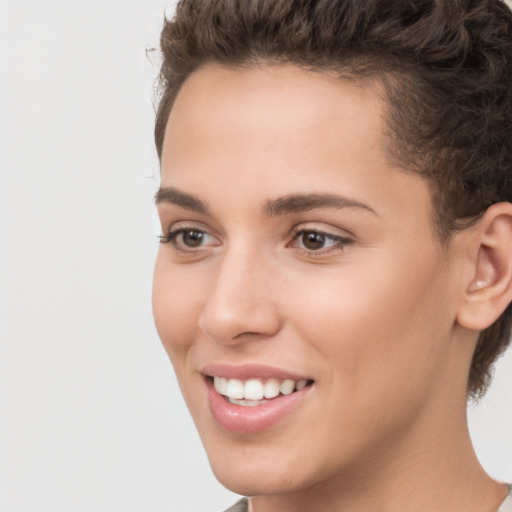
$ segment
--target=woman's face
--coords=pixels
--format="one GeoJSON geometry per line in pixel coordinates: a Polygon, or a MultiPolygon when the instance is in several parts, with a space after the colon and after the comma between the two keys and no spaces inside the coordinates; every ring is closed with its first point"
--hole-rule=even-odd
{"type": "Polygon", "coordinates": [[[431,204],[428,186],[420,177],[397,170],[386,156],[382,100],[369,88],[285,65],[239,70],[211,66],[200,69],[182,86],[169,118],[163,149],[158,209],[164,238],[156,261],[153,302],[157,329],[176,371],[178,381],[218,479],[241,494],[263,494],[304,489],[389,460],[405,448],[425,449],[417,440],[443,426],[440,420],[453,404],[452,387],[464,401],[465,363],[458,362],[453,346],[459,284],[453,258],[441,249],[431,224],[431,204]]]}

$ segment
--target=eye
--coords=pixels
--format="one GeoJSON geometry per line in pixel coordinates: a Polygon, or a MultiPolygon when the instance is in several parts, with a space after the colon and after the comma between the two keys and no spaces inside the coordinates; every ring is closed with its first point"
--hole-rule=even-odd
{"type": "Polygon", "coordinates": [[[329,252],[332,250],[341,250],[348,244],[352,243],[352,240],[341,236],[316,230],[301,229],[296,231],[292,242],[292,246],[310,252],[322,253],[329,252]]]}
{"type": "Polygon", "coordinates": [[[205,231],[195,228],[189,228],[185,227],[169,231],[167,234],[160,236],[160,243],[169,243],[179,250],[186,251],[190,251],[199,248],[210,246],[215,246],[219,245],[217,239],[205,231]]]}

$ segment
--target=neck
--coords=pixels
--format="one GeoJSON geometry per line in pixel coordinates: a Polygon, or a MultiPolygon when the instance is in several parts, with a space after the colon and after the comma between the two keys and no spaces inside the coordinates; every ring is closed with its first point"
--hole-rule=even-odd
{"type": "Polygon", "coordinates": [[[505,486],[494,481],[485,472],[478,461],[471,442],[466,419],[465,408],[459,408],[465,413],[454,419],[452,414],[440,414],[433,416],[426,411],[426,417],[435,419],[425,424],[421,422],[404,437],[390,442],[386,450],[378,455],[375,451],[361,456],[357,463],[333,479],[299,492],[253,497],[253,512],[298,512],[316,510],[327,512],[402,512],[410,511],[425,512],[495,512],[508,493],[505,486]]]}

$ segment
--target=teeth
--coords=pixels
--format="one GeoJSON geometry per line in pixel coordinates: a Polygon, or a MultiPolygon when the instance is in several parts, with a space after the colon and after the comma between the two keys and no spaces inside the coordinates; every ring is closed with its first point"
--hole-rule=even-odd
{"type": "Polygon", "coordinates": [[[287,395],[292,393],[294,391],[295,387],[295,383],[293,380],[289,379],[284,381],[283,381],[280,386],[280,391],[283,395],[287,395]]]}
{"type": "Polygon", "coordinates": [[[299,390],[303,389],[307,384],[307,380],[299,380],[296,385],[296,389],[299,390]]]}
{"type": "MultiPolygon", "coordinates": [[[[269,398],[266,393],[264,394],[264,387],[261,381],[257,379],[253,379],[246,381],[244,388],[244,398],[247,400],[262,400],[265,395],[265,398],[269,398]]],[[[265,388],[266,391],[266,385],[265,388]]]]}
{"type": "Polygon", "coordinates": [[[306,387],[308,380],[302,380],[296,381],[289,379],[281,381],[274,378],[269,379],[265,382],[259,379],[250,379],[244,382],[238,379],[229,379],[221,377],[214,377],[213,379],[215,390],[220,394],[227,397],[230,402],[240,405],[249,406],[255,406],[260,405],[269,399],[276,398],[279,394],[286,395],[291,394],[294,390],[298,391],[306,387]]]}
{"type": "Polygon", "coordinates": [[[244,406],[252,407],[262,405],[260,404],[266,403],[266,400],[241,400],[228,398],[228,402],[239,405],[244,406]]]}
{"type": "Polygon", "coordinates": [[[264,390],[264,395],[266,399],[269,399],[274,398],[278,396],[280,392],[280,385],[278,380],[274,379],[270,379],[265,383],[264,390]]]}
{"type": "Polygon", "coordinates": [[[231,398],[240,399],[244,398],[244,384],[240,380],[234,379],[229,379],[227,384],[227,388],[226,395],[231,398]]]}
{"type": "Polygon", "coordinates": [[[227,393],[228,379],[220,377],[215,377],[214,382],[214,386],[216,390],[219,394],[226,395],[227,395],[227,393]]]}

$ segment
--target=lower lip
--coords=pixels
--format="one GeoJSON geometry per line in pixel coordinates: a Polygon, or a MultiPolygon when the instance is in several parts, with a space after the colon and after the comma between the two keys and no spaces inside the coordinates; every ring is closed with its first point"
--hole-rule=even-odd
{"type": "Polygon", "coordinates": [[[211,379],[207,378],[206,381],[210,410],[217,423],[222,427],[233,432],[245,434],[254,434],[271,428],[283,420],[295,410],[301,403],[307,395],[312,386],[308,386],[300,390],[287,395],[281,395],[258,406],[243,406],[231,403],[223,396],[216,392],[211,379]]]}

